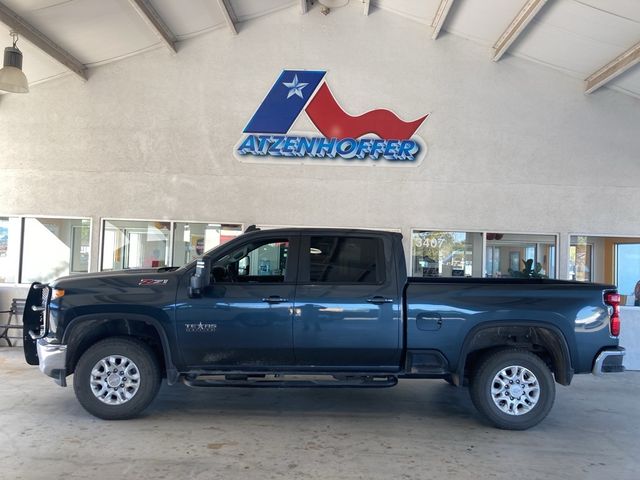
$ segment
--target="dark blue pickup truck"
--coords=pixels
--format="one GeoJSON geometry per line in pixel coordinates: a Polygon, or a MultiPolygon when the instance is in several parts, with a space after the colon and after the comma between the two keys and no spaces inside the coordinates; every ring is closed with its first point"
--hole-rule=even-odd
{"type": "Polygon", "coordinates": [[[618,346],[620,298],[614,286],[542,279],[407,278],[401,234],[366,230],[311,229],[253,230],[182,267],[89,274],[58,279],[50,285],[32,284],[24,317],[24,347],[26,360],[65,387],[67,375],[73,374],[75,395],[86,410],[103,419],[129,419],[145,409],[156,396],[163,376],[169,385],[179,381],[197,387],[391,387],[401,379],[440,378],[459,386],[468,385],[474,405],[495,427],[524,430],[538,423],[549,413],[555,398],[555,382],[569,386],[574,373],[621,372],[624,350],[618,346]]]}

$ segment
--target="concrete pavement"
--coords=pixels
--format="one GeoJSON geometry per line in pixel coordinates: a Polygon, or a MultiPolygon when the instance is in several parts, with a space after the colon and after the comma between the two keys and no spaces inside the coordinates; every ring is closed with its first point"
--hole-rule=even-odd
{"type": "Polygon", "coordinates": [[[114,479],[118,478],[191,479],[443,479],[521,478],[534,479],[637,479],[640,468],[640,401],[640,371],[602,377],[578,375],[570,388],[558,386],[556,403],[548,418],[532,430],[521,432],[500,431],[485,424],[471,405],[466,389],[452,388],[442,381],[401,381],[396,388],[371,390],[265,389],[191,389],[181,385],[162,388],[158,397],[140,419],[108,423],[90,416],[78,404],[71,388],[61,388],[23,361],[21,349],[0,348],[0,479],[114,479]]]}

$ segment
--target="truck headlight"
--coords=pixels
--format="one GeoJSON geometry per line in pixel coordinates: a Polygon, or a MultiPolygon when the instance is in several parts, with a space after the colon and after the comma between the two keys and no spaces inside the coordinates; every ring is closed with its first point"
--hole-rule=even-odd
{"type": "Polygon", "coordinates": [[[62,289],[53,288],[52,291],[51,296],[51,300],[59,299],[65,295],[65,291],[66,290],[62,289]]]}

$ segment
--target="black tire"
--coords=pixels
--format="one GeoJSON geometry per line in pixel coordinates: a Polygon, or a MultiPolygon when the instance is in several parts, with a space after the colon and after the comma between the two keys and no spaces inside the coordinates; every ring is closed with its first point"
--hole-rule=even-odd
{"type": "MultiPolygon", "coordinates": [[[[531,352],[517,349],[506,349],[491,353],[481,358],[477,367],[471,376],[470,385],[470,394],[473,404],[486,419],[498,428],[510,430],[523,430],[533,427],[547,416],[553,405],[555,397],[555,382],[551,372],[543,360],[531,352]],[[529,383],[528,387],[533,386],[532,393],[519,393],[523,390],[516,385],[509,386],[510,382],[498,380],[495,384],[496,390],[503,390],[499,393],[493,395],[494,380],[500,372],[511,366],[516,366],[529,371],[537,380],[525,373],[529,383]],[[519,395],[515,401],[519,405],[514,409],[514,397],[509,396],[509,389],[515,386],[519,395]],[[509,413],[502,409],[520,412],[516,414],[509,413]],[[534,385],[538,385],[537,394],[534,385]],[[517,401],[522,398],[522,402],[517,401]]],[[[514,370],[507,370],[507,373],[514,373],[514,370]]]]}
{"type": "MultiPolygon", "coordinates": [[[[90,347],[80,358],[76,366],[74,376],[74,391],[79,402],[89,413],[99,418],[107,420],[120,420],[133,418],[145,409],[155,398],[161,383],[161,373],[157,357],[149,346],[143,342],[136,339],[125,337],[112,337],[98,342],[90,347]],[[109,404],[97,397],[92,388],[92,370],[101,360],[110,356],[125,357],[134,363],[131,371],[140,376],[133,387],[129,387],[129,393],[135,389],[130,399],[126,400],[119,404],[109,404]]],[[[117,396],[113,395],[106,395],[113,400],[117,396]]]]}

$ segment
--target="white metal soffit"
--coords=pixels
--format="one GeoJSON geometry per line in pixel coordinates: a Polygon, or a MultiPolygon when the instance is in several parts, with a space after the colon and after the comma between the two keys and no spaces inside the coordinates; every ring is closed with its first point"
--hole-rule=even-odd
{"type": "MultiPolygon", "coordinates": [[[[349,8],[356,14],[397,14],[425,25],[425,40],[438,38],[445,31],[487,46],[487,61],[498,61],[506,52],[550,67],[586,82],[584,89],[588,93],[604,85],[640,99],[640,0],[350,0],[349,8]]],[[[24,53],[24,72],[32,85],[74,72],[80,77],[85,76],[81,69],[106,64],[163,46],[173,54],[180,41],[220,28],[227,28],[230,34],[237,34],[237,24],[289,7],[292,15],[319,15],[318,1],[302,0],[0,0],[0,48],[10,44],[9,29],[21,22],[19,47],[24,53]]]]}

